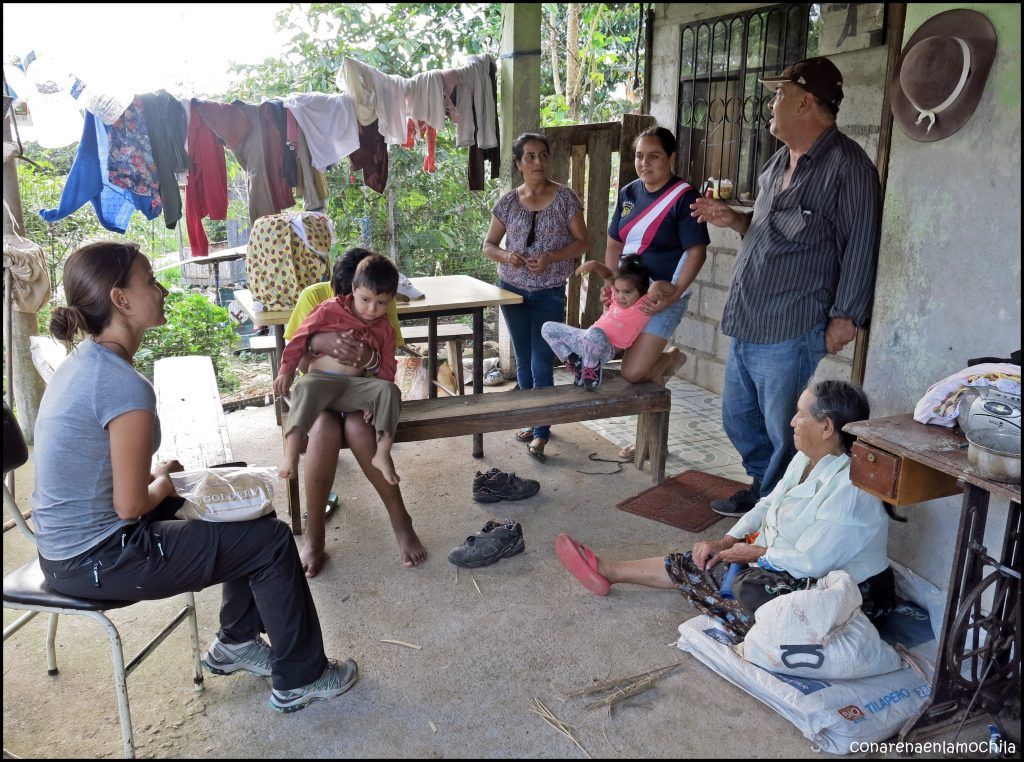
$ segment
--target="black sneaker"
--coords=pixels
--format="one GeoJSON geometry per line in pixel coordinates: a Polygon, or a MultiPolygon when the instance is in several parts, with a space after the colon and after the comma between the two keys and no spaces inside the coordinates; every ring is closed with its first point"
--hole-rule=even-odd
{"type": "Polygon", "coordinates": [[[574,385],[578,386],[582,386],[582,369],[583,371],[582,361],[579,355],[575,353],[570,353],[565,361],[565,366],[567,370],[573,373],[574,379],[574,385]]]}
{"type": "Polygon", "coordinates": [[[474,493],[480,485],[500,472],[499,468],[491,468],[486,472],[482,473],[478,471],[475,476],[473,482],[474,493]]]}
{"type": "Polygon", "coordinates": [[[492,564],[503,558],[523,552],[525,545],[520,524],[509,518],[500,523],[489,520],[480,532],[467,538],[463,545],[454,549],[447,558],[454,565],[466,568],[474,568],[492,564]]]}
{"type": "Polygon", "coordinates": [[[600,384],[602,379],[602,368],[600,365],[595,368],[583,368],[581,375],[582,381],[582,386],[588,391],[595,391],[600,384]]]}
{"type": "Polygon", "coordinates": [[[539,481],[519,478],[513,473],[506,473],[496,469],[492,469],[495,473],[480,474],[474,479],[473,494],[474,500],[481,503],[493,503],[503,500],[517,501],[534,496],[540,489],[539,481]]]}
{"type": "Polygon", "coordinates": [[[759,486],[756,481],[751,487],[742,489],[727,498],[712,501],[709,506],[714,512],[724,516],[742,516],[754,507],[760,498],[759,491],[759,486]]]}

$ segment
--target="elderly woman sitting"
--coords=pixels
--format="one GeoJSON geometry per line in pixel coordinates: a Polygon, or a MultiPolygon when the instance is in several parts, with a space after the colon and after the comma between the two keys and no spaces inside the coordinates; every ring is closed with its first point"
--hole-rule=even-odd
{"type": "Polygon", "coordinates": [[[597,558],[589,549],[562,533],[555,544],[561,563],[590,591],[604,596],[614,583],[630,583],[668,589],[676,586],[697,609],[717,619],[740,640],[752,624],[755,610],[767,601],[794,590],[805,589],[832,570],[846,570],[859,585],[866,614],[874,618],[895,606],[894,578],[887,557],[888,518],[881,501],[855,487],[849,479],[851,437],[841,430],[848,423],[869,417],[869,403],[861,390],[845,382],[829,380],[811,384],[800,396],[792,424],[797,452],[779,484],[719,540],[697,542],[689,553],[629,561],[610,561],[597,558]],[[731,562],[745,566],[733,579],[732,598],[721,595],[720,586],[731,562]]]}

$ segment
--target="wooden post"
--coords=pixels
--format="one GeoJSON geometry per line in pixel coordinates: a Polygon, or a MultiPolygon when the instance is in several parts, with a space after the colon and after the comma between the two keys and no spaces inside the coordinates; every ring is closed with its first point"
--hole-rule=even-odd
{"type": "MultiPolygon", "coordinates": [[[[4,340],[8,344],[12,370],[14,399],[17,417],[27,443],[32,445],[34,426],[44,388],[43,380],[36,371],[31,359],[29,337],[38,334],[37,314],[22,312],[12,308],[9,312],[10,333],[5,329],[4,340]]],[[[11,234],[24,235],[23,213],[15,162],[16,158],[12,157],[3,163],[3,233],[5,237],[11,234]]],[[[14,142],[12,124],[14,117],[12,108],[4,115],[3,128],[3,138],[5,142],[14,142]]]]}
{"type": "Polygon", "coordinates": [[[395,218],[395,212],[396,194],[393,187],[389,187],[387,190],[388,234],[390,257],[398,269],[401,270],[401,263],[399,262],[398,255],[395,218]]]}
{"type": "MultiPolygon", "coordinates": [[[[521,183],[522,177],[515,167],[512,155],[512,143],[519,134],[539,129],[541,29],[541,3],[504,3],[503,8],[503,24],[499,63],[501,84],[499,96],[502,190],[507,191],[521,183]]],[[[515,378],[515,361],[508,332],[499,311],[499,352],[501,368],[506,378],[515,378]]]]}

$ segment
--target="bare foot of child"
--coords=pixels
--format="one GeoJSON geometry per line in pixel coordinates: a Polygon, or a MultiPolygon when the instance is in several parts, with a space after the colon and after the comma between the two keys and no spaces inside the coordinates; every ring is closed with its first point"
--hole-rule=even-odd
{"type": "Polygon", "coordinates": [[[398,485],[400,480],[390,454],[378,451],[370,461],[383,475],[386,481],[392,485],[398,485]]]}
{"type": "Polygon", "coordinates": [[[313,547],[307,542],[299,552],[300,559],[303,570],[307,578],[312,578],[316,576],[322,568],[327,558],[327,554],[322,546],[318,547],[313,547]]]}
{"type": "Polygon", "coordinates": [[[395,529],[395,535],[401,552],[402,566],[406,568],[411,568],[416,566],[426,560],[428,554],[426,549],[422,544],[411,525],[406,529],[395,529]]]}

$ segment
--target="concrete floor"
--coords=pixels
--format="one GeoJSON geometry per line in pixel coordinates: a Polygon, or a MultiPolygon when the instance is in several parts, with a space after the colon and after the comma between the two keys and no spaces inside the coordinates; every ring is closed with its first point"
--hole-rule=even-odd
{"type": "MultiPolygon", "coordinates": [[[[346,451],[335,482],[342,506],[328,523],[329,565],[311,584],[329,656],[356,658],[362,671],[359,683],[344,696],[283,717],[267,709],[268,683],[250,676],[207,677],[203,694],[192,691],[186,631],[179,630],[128,679],[139,757],[583,757],[583,753],[528,710],[535,696],[570,727],[592,757],[816,757],[799,732],[776,713],[673,647],[677,625],[694,614],[677,593],[626,587],[602,599],[589,594],[559,566],[553,550],[556,534],[566,531],[614,557],[646,557],[691,547],[697,536],[614,509],[615,503],[650,486],[649,476],[630,467],[615,475],[582,475],[576,469],[597,470],[586,458],[592,451],[611,458],[617,447],[581,424],[555,427],[546,466],[535,463],[509,432],[485,436],[485,459],[472,460],[470,437],[396,446],[396,459],[410,513],[431,557],[419,569],[402,570],[386,514],[346,451]],[[448,564],[446,554],[490,519],[512,516],[523,525],[527,552],[471,573],[448,564]],[[562,697],[601,680],[643,672],[677,660],[683,665],[651,690],[609,713],[583,708],[586,700],[562,697]],[[541,493],[530,500],[483,507],[470,500],[472,475],[493,466],[541,481],[541,493]],[[386,638],[421,645],[420,651],[382,642],[386,638]]],[[[121,741],[105,637],[96,625],[80,617],[63,618],[58,633],[59,677],[46,676],[42,617],[33,622],[4,644],[4,748],[23,757],[120,757],[121,741]]],[[[270,408],[249,408],[226,416],[236,458],[255,464],[276,464],[281,444],[270,408]]],[[[177,606],[176,600],[142,603],[113,614],[131,655],[177,606]]],[[[201,640],[206,644],[217,630],[218,589],[197,594],[201,640]]],[[[4,572],[31,558],[31,549],[15,530],[4,535],[4,572]]],[[[30,491],[31,468],[19,472],[19,495],[24,502],[30,491]]],[[[723,519],[700,537],[719,537],[730,525],[723,519]]],[[[17,613],[4,610],[5,626],[17,613]]]]}

